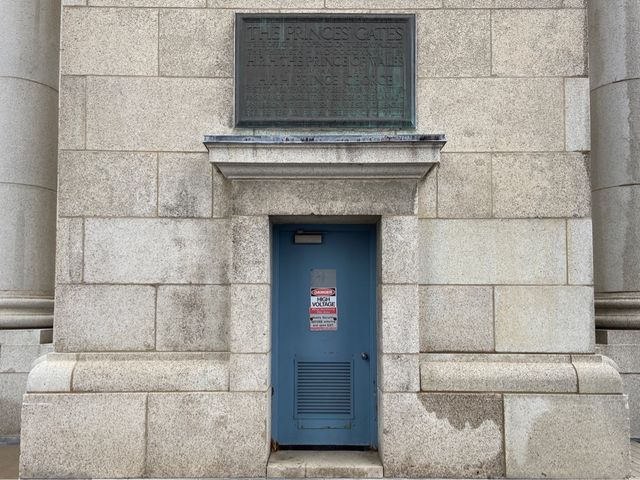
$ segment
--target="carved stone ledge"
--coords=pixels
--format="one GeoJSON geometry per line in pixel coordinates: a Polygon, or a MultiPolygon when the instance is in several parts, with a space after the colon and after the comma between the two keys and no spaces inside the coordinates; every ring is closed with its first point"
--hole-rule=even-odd
{"type": "Polygon", "coordinates": [[[204,143],[209,150],[210,160],[227,179],[281,179],[285,178],[364,179],[419,179],[425,176],[432,166],[440,162],[440,151],[446,142],[445,135],[399,135],[395,136],[381,135],[326,135],[320,136],[306,135],[274,136],[206,136],[204,143]]]}

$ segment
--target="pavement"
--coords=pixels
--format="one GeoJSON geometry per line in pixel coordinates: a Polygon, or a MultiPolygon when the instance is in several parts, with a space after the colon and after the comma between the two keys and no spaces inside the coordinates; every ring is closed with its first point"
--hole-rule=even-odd
{"type": "Polygon", "coordinates": [[[18,479],[18,473],[19,445],[8,445],[2,444],[0,447],[0,479],[18,479]]]}

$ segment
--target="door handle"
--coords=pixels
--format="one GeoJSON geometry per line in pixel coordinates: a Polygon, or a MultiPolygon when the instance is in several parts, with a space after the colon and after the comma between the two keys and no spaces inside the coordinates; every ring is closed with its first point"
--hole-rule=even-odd
{"type": "Polygon", "coordinates": [[[362,359],[366,361],[367,360],[369,360],[369,356],[367,352],[362,352],[360,355],[362,359]]]}

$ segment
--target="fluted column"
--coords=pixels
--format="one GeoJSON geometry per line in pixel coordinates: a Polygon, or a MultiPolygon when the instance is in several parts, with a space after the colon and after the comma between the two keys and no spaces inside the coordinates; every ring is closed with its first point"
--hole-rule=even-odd
{"type": "Polygon", "coordinates": [[[53,301],[55,244],[58,75],[60,4],[59,0],[2,0],[0,7],[0,329],[33,328],[51,327],[53,319],[53,301]]]}
{"type": "Polygon", "coordinates": [[[640,0],[588,0],[592,131],[592,170],[595,286],[596,296],[596,323],[598,328],[629,329],[640,329],[640,0]]]}

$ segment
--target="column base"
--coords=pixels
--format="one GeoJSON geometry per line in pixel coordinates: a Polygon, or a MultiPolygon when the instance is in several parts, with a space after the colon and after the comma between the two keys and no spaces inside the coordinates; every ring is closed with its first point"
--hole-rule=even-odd
{"type": "Polygon", "coordinates": [[[32,295],[19,294],[12,292],[0,293],[0,329],[23,329],[52,328],[53,324],[53,320],[54,300],[52,296],[32,295]]]}
{"type": "Polygon", "coordinates": [[[595,320],[597,328],[606,329],[636,329],[640,330],[640,292],[624,292],[620,293],[595,293],[595,320]]]}

